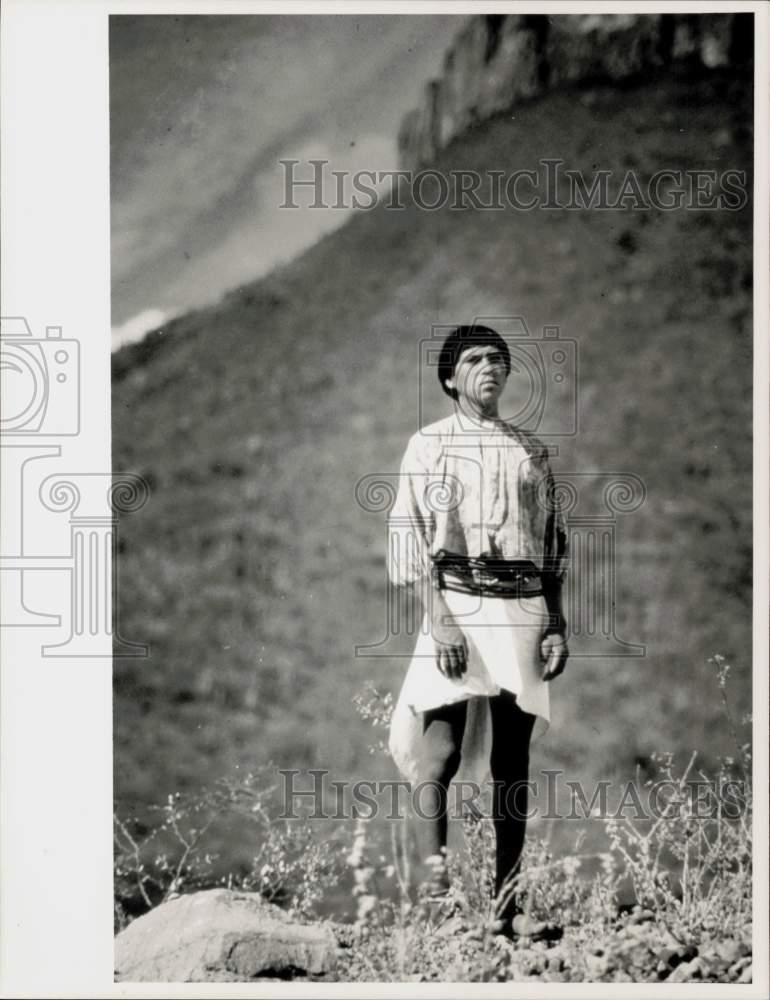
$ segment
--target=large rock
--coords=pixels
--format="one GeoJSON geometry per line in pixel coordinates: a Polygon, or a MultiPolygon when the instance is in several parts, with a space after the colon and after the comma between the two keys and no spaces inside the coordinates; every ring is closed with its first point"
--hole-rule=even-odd
{"type": "Polygon", "coordinates": [[[575,83],[603,79],[618,81],[637,76],[662,64],[661,39],[662,15],[638,14],[592,14],[551,17],[546,49],[550,87],[555,87],[563,83],[575,83]]]}
{"type": "Polygon", "coordinates": [[[440,81],[432,80],[425,84],[423,102],[420,107],[408,113],[402,121],[397,138],[400,165],[405,169],[415,169],[433,162],[440,147],[439,135],[440,125],[440,115],[438,109],[440,97],[440,81]]]}
{"type": "Polygon", "coordinates": [[[256,893],[216,889],[181,896],[159,906],[132,923],[115,938],[115,977],[117,981],[196,982],[246,981],[261,977],[287,978],[297,975],[322,975],[332,971],[335,963],[336,942],[330,929],[322,925],[303,925],[292,922],[284,911],[266,902],[256,893]]]}
{"type": "Polygon", "coordinates": [[[398,138],[399,160],[402,169],[414,169],[434,163],[437,153],[472,126],[549,90],[601,81],[617,82],[641,79],[677,64],[701,71],[735,64],[737,68],[750,62],[753,46],[751,14],[607,14],[555,15],[474,15],[465,22],[446,54],[440,78],[427,84],[420,107],[405,117],[398,138]]]}
{"type": "Polygon", "coordinates": [[[438,139],[441,148],[475,122],[484,120],[501,111],[505,111],[521,100],[533,97],[542,91],[541,38],[546,28],[546,17],[491,15],[472,18],[458,35],[445,57],[438,109],[440,118],[438,139]]]}
{"type": "Polygon", "coordinates": [[[438,151],[446,146],[454,136],[463,133],[468,127],[541,92],[543,83],[541,52],[547,18],[541,16],[487,15],[469,18],[445,56],[442,78],[428,82],[420,107],[405,118],[399,133],[398,147],[401,167],[414,169],[432,163],[438,151]]]}
{"type": "Polygon", "coordinates": [[[698,60],[709,69],[730,64],[730,52],[734,41],[734,33],[738,26],[735,17],[723,14],[702,15],[682,15],[676,18],[672,49],[672,57],[678,60],[685,59],[698,60]]]}
{"type": "Polygon", "coordinates": [[[535,97],[542,92],[544,83],[543,46],[547,28],[547,18],[535,16],[506,16],[498,33],[498,40],[493,54],[489,57],[487,66],[481,77],[478,99],[478,115],[483,119],[511,108],[521,101],[535,97]]]}

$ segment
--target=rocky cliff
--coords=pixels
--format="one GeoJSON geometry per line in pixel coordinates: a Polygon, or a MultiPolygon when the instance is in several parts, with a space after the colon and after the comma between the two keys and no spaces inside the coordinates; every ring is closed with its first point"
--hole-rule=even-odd
{"type": "Polygon", "coordinates": [[[592,15],[481,15],[470,17],[445,56],[442,78],[428,81],[421,106],[406,115],[399,130],[398,143],[401,169],[414,169],[428,165],[453,138],[476,124],[551,89],[597,81],[630,82],[667,65],[678,64],[687,70],[704,71],[733,65],[737,71],[750,62],[753,49],[753,16],[749,14],[690,15],[686,14],[636,14],[592,15]]]}

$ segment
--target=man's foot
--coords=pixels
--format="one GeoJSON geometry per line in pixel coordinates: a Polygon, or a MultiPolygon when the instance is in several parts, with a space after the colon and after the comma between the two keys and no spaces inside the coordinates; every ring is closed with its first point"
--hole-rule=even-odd
{"type": "Polygon", "coordinates": [[[418,919],[433,924],[438,924],[454,913],[456,908],[454,901],[450,895],[450,880],[445,856],[437,854],[429,857],[425,860],[428,871],[428,877],[421,884],[418,891],[419,900],[417,910],[418,919]]]}

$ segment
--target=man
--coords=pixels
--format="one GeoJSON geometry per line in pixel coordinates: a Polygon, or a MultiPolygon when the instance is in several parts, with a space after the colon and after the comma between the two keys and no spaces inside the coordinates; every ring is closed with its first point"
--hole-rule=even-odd
{"type": "Polygon", "coordinates": [[[530,739],[538,719],[546,725],[549,717],[548,682],[563,671],[568,655],[561,592],[566,566],[566,533],[555,498],[546,448],[535,438],[499,416],[499,401],[511,369],[510,351],[501,336],[491,328],[479,325],[452,330],[439,356],[438,375],[443,390],[454,401],[453,415],[423,429],[410,439],[402,462],[399,491],[390,515],[389,573],[395,584],[423,586],[426,619],[394,713],[390,737],[391,752],[403,774],[420,785],[421,854],[431,873],[426,886],[429,895],[437,900],[449,890],[446,861],[448,787],[460,768],[480,783],[490,775],[495,785],[496,887],[500,933],[535,936],[547,933],[520,914],[515,894],[504,893],[518,871],[524,838],[530,739]]]}

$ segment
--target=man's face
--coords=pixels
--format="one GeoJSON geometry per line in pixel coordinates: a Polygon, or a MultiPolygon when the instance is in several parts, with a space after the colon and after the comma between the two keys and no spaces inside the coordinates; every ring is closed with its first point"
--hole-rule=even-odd
{"type": "Polygon", "coordinates": [[[506,360],[499,348],[491,345],[480,345],[466,347],[461,353],[456,363],[454,373],[451,379],[447,380],[447,385],[457,391],[460,400],[464,399],[482,410],[495,406],[505,386],[507,377],[506,360]]]}

